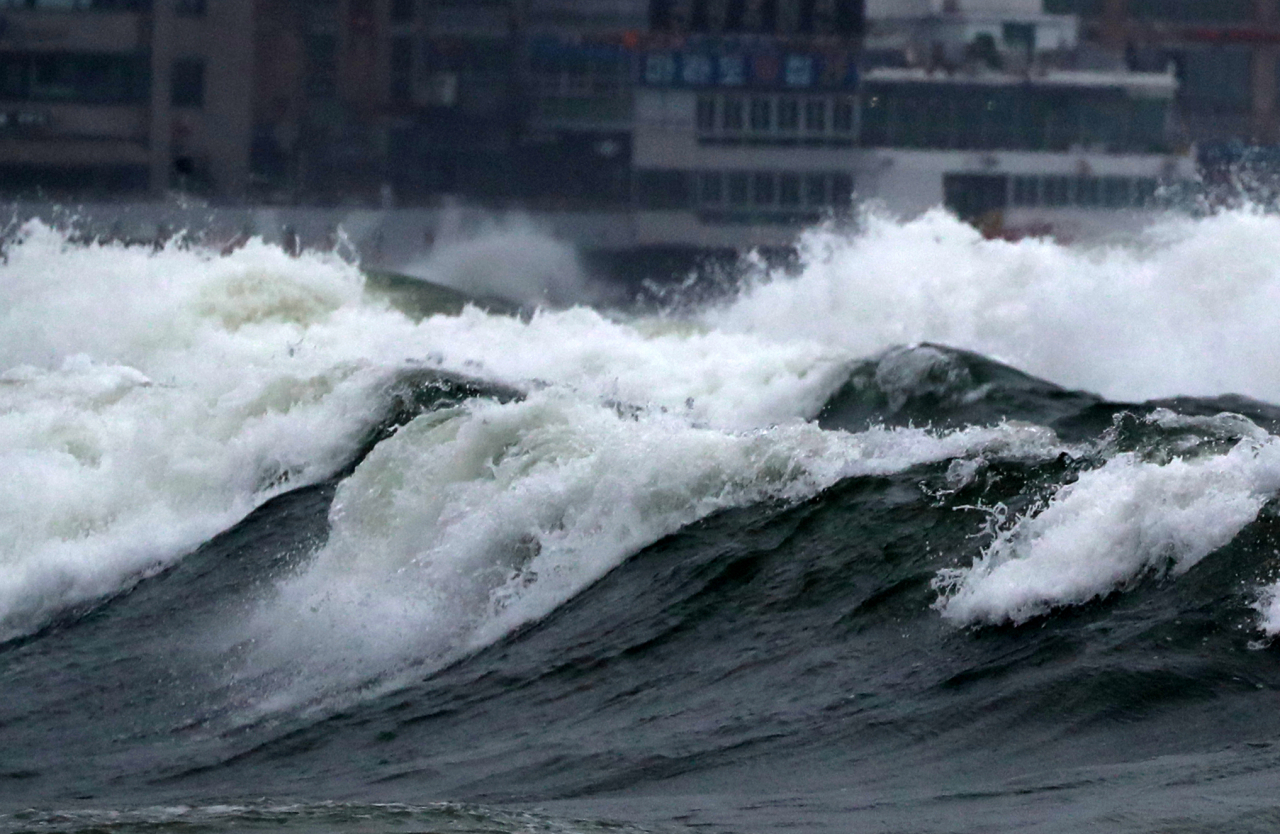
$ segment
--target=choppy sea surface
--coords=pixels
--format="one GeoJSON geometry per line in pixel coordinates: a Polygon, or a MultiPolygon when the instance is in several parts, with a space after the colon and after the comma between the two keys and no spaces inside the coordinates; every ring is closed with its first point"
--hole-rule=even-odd
{"type": "MultiPolygon", "coordinates": [[[[732,291],[700,302],[633,308],[467,305],[439,288],[376,280],[331,255],[292,256],[259,241],[232,252],[85,243],[33,222],[4,246],[0,290],[0,832],[988,832],[1262,832],[1280,828],[1280,378],[1280,218],[1241,210],[1200,219],[1168,218],[1122,246],[990,241],[939,211],[907,223],[868,216],[856,232],[821,227],[803,237],[799,263],[784,271],[758,264],[732,291]]],[[[537,301],[531,247],[497,240],[422,267],[438,283],[537,301]]]]}

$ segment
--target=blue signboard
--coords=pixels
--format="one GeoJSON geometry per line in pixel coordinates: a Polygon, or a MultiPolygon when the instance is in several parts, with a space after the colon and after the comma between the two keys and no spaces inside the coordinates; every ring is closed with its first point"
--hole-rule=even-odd
{"type": "Polygon", "coordinates": [[[847,91],[858,87],[858,73],[854,51],[846,45],[817,46],[812,40],[771,38],[720,38],[714,37],[644,38],[634,33],[625,33],[614,39],[588,40],[568,40],[553,36],[537,36],[530,40],[530,58],[535,61],[562,61],[633,62],[636,83],[644,86],[695,89],[721,88],[847,91]]]}
{"type": "Polygon", "coordinates": [[[803,52],[766,50],[717,53],[686,48],[644,51],[640,56],[639,83],[654,87],[824,90],[849,90],[857,87],[857,68],[851,54],[840,51],[807,53],[803,52]]]}

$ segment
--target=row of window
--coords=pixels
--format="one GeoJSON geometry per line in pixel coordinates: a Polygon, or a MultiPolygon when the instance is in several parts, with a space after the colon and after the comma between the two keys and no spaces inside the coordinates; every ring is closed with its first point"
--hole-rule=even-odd
{"type": "Polygon", "coordinates": [[[143,55],[62,54],[0,54],[0,98],[13,101],[39,101],[113,104],[139,103],[148,99],[150,88],[150,59],[143,55]]]}
{"type": "Polygon", "coordinates": [[[786,95],[766,95],[747,97],[731,95],[704,95],[698,97],[696,105],[696,124],[700,136],[750,133],[756,135],[801,136],[851,135],[855,129],[856,115],[855,98],[848,96],[823,97],[786,95]]]}
{"type": "Polygon", "coordinates": [[[1071,206],[1117,208],[1143,207],[1150,204],[1156,193],[1158,184],[1156,178],[1113,176],[1065,176],[1021,175],[1012,178],[1011,204],[1020,207],[1066,207],[1071,206]]]}
{"type": "Polygon", "coordinates": [[[34,197],[43,196],[126,193],[145,191],[149,185],[149,170],[146,166],[126,165],[101,165],[36,166],[17,164],[0,164],[0,194],[9,197],[34,197]]]}
{"type": "Polygon", "coordinates": [[[636,174],[636,198],[640,208],[667,210],[692,209],[733,209],[794,212],[803,210],[820,211],[827,208],[842,208],[851,205],[854,186],[854,178],[846,172],[745,171],[739,170],[690,172],[681,170],[644,170],[636,174]]]}
{"type": "Polygon", "coordinates": [[[1100,148],[1113,152],[1162,152],[1167,150],[1167,100],[1130,98],[1124,91],[1037,87],[956,87],[945,90],[925,84],[869,84],[864,87],[861,132],[863,145],[931,149],[1064,151],[1076,147],[1100,148]]]}
{"type": "MultiPolygon", "coordinates": [[[[0,99],[14,101],[30,101],[99,104],[131,104],[145,102],[151,93],[150,63],[146,56],[74,54],[30,55],[9,54],[0,56],[0,99]]],[[[174,60],[171,70],[171,102],[174,106],[198,107],[204,104],[205,61],[199,57],[174,60]]]]}

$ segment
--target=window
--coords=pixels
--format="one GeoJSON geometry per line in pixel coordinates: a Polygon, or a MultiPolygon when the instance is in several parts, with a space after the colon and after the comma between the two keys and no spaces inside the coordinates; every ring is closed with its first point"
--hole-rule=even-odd
{"type": "Polygon", "coordinates": [[[826,129],[826,101],[822,99],[809,99],[805,105],[805,130],[812,133],[823,133],[826,129]]]}
{"type": "Polygon", "coordinates": [[[770,206],[776,201],[775,175],[771,172],[756,172],[753,178],[753,203],[757,206],[770,206]]]}
{"type": "Polygon", "coordinates": [[[1130,179],[1123,177],[1106,177],[1102,179],[1103,203],[1107,208],[1122,208],[1130,205],[1130,179]]]}
{"type": "Polygon", "coordinates": [[[716,104],[715,98],[711,96],[701,96],[697,99],[696,112],[696,121],[697,127],[700,132],[713,132],[715,128],[716,104]]]}
{"type": "Polygon", "coordinates": [[[1101,181],[1095,177],[1079,177],[1076,181],[1076,201],[1079,205],[1091,207],[1101,204],[1101,181]]]}
{"type": "Polygon", "coordinates": [[[1043,205],[1054,207],[1061,207],[1070,204],[1071,200],[1072,182],[1071,178],[1060,176],[1049,176],[1044,179],[1042,186],[1043,205]]]}
{"type": "Polygon", "coordinates": [[[134,103],[147,100],[150,89],[149,60],[144,56],[77,54],[54,54],[38,55],[9,53],[0,55],[0,94],[9,99],[23,101],[60,101],[81,103],[112,104],[134,103]]]}
{"type": "Polygon", "coordinates": [[[777,113],[777,126],[780,131],[793,132],[799,128],[799,102],[793,98],[783,98],[778,102],[777,113]]]}
{"type": "Polygon", "coordinates": [[[723,176],[721,172],[715,171],[701,173],[700,180],[700,188],[699,201],[705,205],[715,205],[721,203],[723,198],[723,176]]]}
{"type": "Polygon", "coordinates": [[[968,174],[945,174],[943,180],[945,206],[967,221],[981,218],[993,211],[1003,210],[1007,204],[1007,194],[1008,178],[1000,175],[968,174]]]}
{"type": "Polygon", "coordinates": [[[741,131],[743,128],[743,101],[738,98],[727,98],[723,100],[722,126],[725,131],[741,131]]]}
{"type": "Polygon", "coordinates": [[[765,132],[770,130],[772,125],[772,101],[767,98],[753,98],[751,102],[750,115],[750,126],[753,131],[765,132]]]}
{"type": "Polygon", "coordinates": [[[805,204],[810,207],[820,207],[828,204],[827,189],[827,178],[821,174],[807,174],[805,178],[805,204]]]}
{"type": "Polygon", "coordinates": [[[203,59],[197,58],[176,59],[171,66],[171,104],[176,107],[202,107],[204,103],[204,74],[205,67],[203,59]]]}
{"type": "Polygon", "coordinates": [[[731,205],[742,206],[747,205],[750,182],[749,175],[743,172],[733,172],[728,174],[727,181],[728,200],[731,205]]]}
{"type": "Polygon", "coordinates": [[[1018,206],[1035,206],[1039,205],[1040,178],[1035,176],[1016,176],[1013,182],[1013,205],[1018,206]]]}
{"type": "Polygon", "coordinates": [[[0,193],[16,196],[36,192],[83,195],[87,193],[109,194],[146,191],[151,174],[146,166],[124,165],[87,165],[43,166],[0,163],[0,193]]]}
{"type": "Polygon", "coordinates": [[[1138,206],[1146,206],[1152,203],[1155,199],[1157,191],[1157,180],[1150,178],[1136,178],[1133,184],[1133,196],[1134,204],[1138,206]]]}
{"type": "Polygon", "coordinates": [[[1036,24],[1030,23],[1004,22],[1002,26],[1002,39],[1009,48],[1020,50],[1030,55],[1034,53],[1036,45],[1036,24]]]}
{"type": "Polygon", "coordinates": [[[1252,51],[1250,47],[1227,46],[1189,49],[1183,50],[1173,56],[1180,83],[1179,97],[1185,102],[1192,105],[1245,110],[1251,105],[1252,85],[1252,51]]]}
{"type": "Polygon", "coordinates": [[[852,203],[854,187],[853,177],[849,174],[837,173],[831,176],[831,205],[840,208],[848,208],[852,203]]]}
{"type": "Polygon", "coordinates": [[[842,97],[836,100],[833,110],[833,129],[838,133],[852,133],[854,125],[854,107],[853,100],[847,97],[842,97]]]}
{"type": "Polygon", "coordinates": [[[778,185],[778,204],[785,207],[799,207],[801,194],[801,184],[800,175],[793,173],[784,173],[779,176],[778,185]]]}

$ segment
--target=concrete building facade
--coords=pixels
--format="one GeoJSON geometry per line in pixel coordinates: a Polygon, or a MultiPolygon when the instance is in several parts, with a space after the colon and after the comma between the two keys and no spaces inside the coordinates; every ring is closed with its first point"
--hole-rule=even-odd
{"type": "Polygon", "coordinates": [[[252,0],[3,0],[0,4],[0,192],[8,196],[49,195],[114,197],[163,194],[172,190],[231,200],[243,198],[248,180],[253,81],[252,0]]]}

